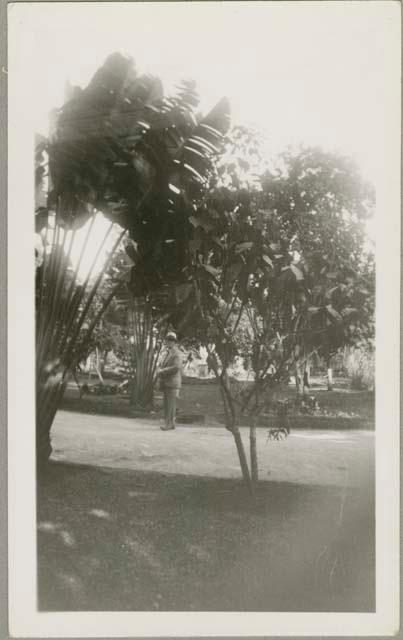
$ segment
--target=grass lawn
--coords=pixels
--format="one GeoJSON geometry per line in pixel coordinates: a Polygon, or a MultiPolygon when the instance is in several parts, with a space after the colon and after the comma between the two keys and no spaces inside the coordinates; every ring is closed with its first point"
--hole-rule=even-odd
{"type": "Polygon", "coordinates": [[[262,482],[254,504],[238,480],[172,475],[58,463],[53,463],[38,485],[39,610],[107,610],[122,611],[127,610],[370,611],[374,609],[374,495],[371,487],[355,488],[329,487],[278,482],[262,482]]]}

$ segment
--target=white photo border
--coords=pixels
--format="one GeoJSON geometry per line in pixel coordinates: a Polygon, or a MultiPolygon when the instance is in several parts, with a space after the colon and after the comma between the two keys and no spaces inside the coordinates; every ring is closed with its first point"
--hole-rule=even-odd
{"type": "MultiPolygon", "coordinates": [[[[9,606],[10,634],[19,637],[113,637],[253,636],[384,636],[397,634],[399,625],[399,481],[400,321],[400,152],[401,130],[400,89],[401,67],[400,3],[392,1],[354,2],[307,2],[301,0],[307,11],[315,11],[319,4],[359,6],[363,12],[368,7],[379,12],[380,37],[384,40],[384,92],[379,98],[384,116],[378,150],[379,170],[377,183],[376,242],[377,288],[376,317],[376,573],[376,613],[359,613],[124,612],[38,612],[36,604],[36,540],[35,529],[36,495],[34,447],[35,441],[35,395],[34,391],[35,357],[34,337],[33,166],[34,132],[30,114],[30,105],[35,97],[35,33],[38,28],[55,28],[52,5],[64,5],[70,17],[72,5],[77,15],[84,2],[18,3],[8,4],[8,137],[8,396],[9,606]]],[[[120,3],[95,3],[90,3],[96,13],[99,4],[113,4],[118,16],[120,3]]],[[[249,7],[276,4],[272,2],[248,2],[249,7]]],[[[239,3],[225,2],[225,11],[231,11],[239,3]]],[[[295,1],[281,3],[288,6],[291,15],[295,1]]],[[[159,2],[153,5],[158,12],[159,2]]]]}

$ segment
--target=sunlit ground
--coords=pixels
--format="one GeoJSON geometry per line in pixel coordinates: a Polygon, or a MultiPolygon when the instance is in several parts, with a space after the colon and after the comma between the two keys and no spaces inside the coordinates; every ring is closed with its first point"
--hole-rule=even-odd
{"type": "MultiPolygon", "coordinates": [[[[212,428],[201,426],[178,425],[176,432],[168,434],[160,431],[158,421],[102,416],[97,416],[59,411],[56,417],[53,429],[54,460],[124,469],[203,475],[227,478],[238,478],[240,473],[236,450],[231,434],[223,428],[212,428]]],[[[267,441],[267,429],[258,429],[258,440],[261,476],[263,480],[271,480],[313,484],[342,486],[346,483],[352,486],[366,484],[373,471],[374,431],[345,431],[293,430],[286,440],[278,442],[267,441]]],[[[244,429],[245,446],[248,447],[248,430],[244,429]]]]}

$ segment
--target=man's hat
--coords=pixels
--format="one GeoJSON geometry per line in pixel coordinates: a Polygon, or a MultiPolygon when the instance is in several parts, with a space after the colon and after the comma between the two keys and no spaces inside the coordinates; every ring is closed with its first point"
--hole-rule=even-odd
{"type": "Polygon", "coordinates": [[[177,341],[177,338],[176,333],[175,333],[171,331],[166,334],[166,339],[169,340],[177,341]]]}

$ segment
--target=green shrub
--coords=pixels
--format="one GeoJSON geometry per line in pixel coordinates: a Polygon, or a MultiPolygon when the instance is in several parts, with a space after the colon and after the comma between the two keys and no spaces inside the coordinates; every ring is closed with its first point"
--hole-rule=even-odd
{"type": "Polygon", "coordinates": [[[368,347],[360,347],[358,348],[350,348],[345,350],[345,366],[350,382],[351,389],[358,390],[371,390],[374,388],[375,376],[375,355],[373,350],[368,347]]]}

